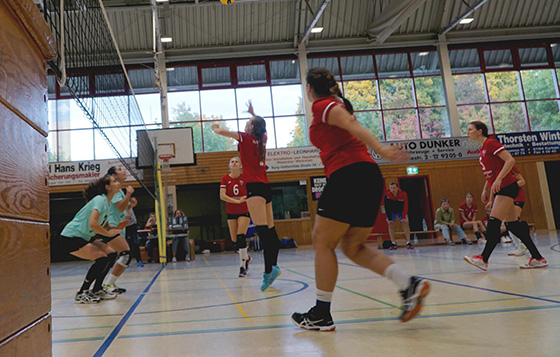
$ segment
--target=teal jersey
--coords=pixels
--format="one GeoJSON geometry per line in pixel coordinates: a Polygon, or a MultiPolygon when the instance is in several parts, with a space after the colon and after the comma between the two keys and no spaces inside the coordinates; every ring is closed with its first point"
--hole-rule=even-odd
{"type": "MultiPolygon", "coordinates": [[[[115,194],[111,202],[109,210],[109,214],[108,219],[111,226],[115,227],[121,222],[125,220],[127,209],[123,212],[119,211],[116,206],[116,202],[117,203],[121,201],[126,197],[122,190],[119,190],[119,192],[115,194]]],[[[121,234],[124,238],[126,235],[126,229],[123,229],[121,234]]]]}
{"type": "Polygon", "coordinates": [[[65,227],[62,232],[61,235],[69,238],[78,237],[83,239],[89,242],[92,237],[96,235],[89,225],[90,217],[93,210],[97,210],[99,213],[99,218],[98,222],[102,226],[106,223],[109,210],[109,204],[106,194],[96,196],[89,201],[75,216],[65,227]]]}

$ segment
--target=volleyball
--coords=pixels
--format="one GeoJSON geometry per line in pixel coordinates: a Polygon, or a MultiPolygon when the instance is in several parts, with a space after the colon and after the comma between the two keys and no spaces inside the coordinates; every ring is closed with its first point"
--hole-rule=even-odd
{"type": "Polygon", "coordinates": [[[236,0],[220,0],[221,3],[225,5],[227,5],[231,4],[236,0]]]}

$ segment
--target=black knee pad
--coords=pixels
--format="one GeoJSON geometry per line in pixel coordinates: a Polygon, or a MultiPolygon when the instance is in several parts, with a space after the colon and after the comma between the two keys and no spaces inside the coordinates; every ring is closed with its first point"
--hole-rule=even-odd
{"type": "Polygon", "coordinates": [[[108,264],[109,266],[113,266],[118,256],[116,252],[113,252],[107,255],[108,260],[108,264]]]}
{"type": "Polygon", "coordinates": [[[507,229],[520,238],[523,236],[530,236],[530,229],[526,221],[515,220],[517,221],[505,222],[507,229]]]}
{"type": "Polygon", "coordinates": [[[494,217],[490,217],[488,223],[487,228],[488,226],[488,236],[491,237],[500,237],[501,220],[498,220],[500,219],[494,217]]]}
{"type": "Polygon", "coordinates": [[[128,250],[124,251],[123,250],[120,254],[119,252],[119,257],[117,261],[117,263],[121,265],[122,266],[127,267],[129,264],[131,260],[131,258],[130,251],[128,250]]]}
{"type": "Polygon", "coordinates": [[[237,237],[237,247],[240,249],[247,248],[246,237],[246,235],[244,234],[238,234],[237,237]]]}
{"type": "Polygon", "coordinates": [[[264,225],[260,225],[255,227],[257,233],[259,237],[260,242],[263,249],[270,249],[270,244],[271,242],[269,230],[268,226],[264,225]]]}

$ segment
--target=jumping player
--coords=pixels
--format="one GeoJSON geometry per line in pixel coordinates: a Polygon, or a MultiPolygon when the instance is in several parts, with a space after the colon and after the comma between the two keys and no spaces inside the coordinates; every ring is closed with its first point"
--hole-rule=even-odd
{"type": "Polygon", "coordinates": [[[406,193],[400,189],[398,183],[394,182],[390,182],[389,189],[384,196],[384,205],[387,217],[388,228],[391,242],[390,250],[397,250],[397,245],[395,241],[395,221],[397,217],[401,222],[407,242],[407,249],[414,249],[414,247],[410,241],[410,229],[408,217],[408,198],[406,193]]]}
{"type": "Polygon", "coordinates": [[[226,204],[227,221],[231,239],[233,243],[235,250],[239,252],[240,260],[240,264],[239,277],[246,277],[251,259],[247,252],[246,234],[250,221],[249,213],[246,201],[247,199],[247,192],[244,178],[241,172],[241,159],[237,156],[230,159],[229,164],[230,173],[222,177],[220,188],[220,197],[226,204]]]}
{"type": "Polygon", "coordinates": [[[325,174],[329,179],[320,198],[312,235],[315,252],[315,273],[317,293],[316,305],[305,313],[294,313],[291,318],[295,325],[304,329],[320,331],[333,331],[335,327],[330,311],[330,307],[338,273],[338,266],[335,250],[339,242],[345,255],[355,263],[392,280],[399,289],[403,299],[403,310],[400,318],[404,323],[416,316],[421,310],[423,299],[428,295],[430,288],[429,282],[418,277],[412,277],[407,274],[387,256],[378,250],[364,244],[372,230],[384,191],[383,180],[380,170],[368,151],[366,145],[384,157],[394,161],[405,161],[408,155],[394,146],[383,145],[366,129],[360,125],[353,114],[352,104],[344,98],[332,73],[327,68],[310,68],[307,73],[307,95],[312,104],[313,119],[309,132],[311,142],[320,149],[320,156],[325,168],[325,174]]]}
{"type": "MultiPolygon", "coordinates": [[[[465,261],[484,271],[487,271],[489,257],[500,240],[500,228],[502,221],[511,217],[515,217],[514,200],[519,195],[519,186],[511,172],[516,161],[503,146],[496,140],[488,137],[488,127],[480,121],[474,121],[468,124],[467,133],[470,140],[481,144],[479,161],[486,180],[481,197],[482,201],[489,204],[494,197],[487,229],[487,242],[481,255],[475,255],[471,257],[465,256],[465,261]]],[[[526,264],[519,266],[523,269],[540,268],[548,266],[546,259],[542,257],[530,236],[529,228],[526,222],[514,220],[505,222],[507,229],[517,236],[526,245],[532,256],[526,264]]]]}
{"type": "MultiPolygon", "coordinates": [[[[116,251],[118,255],[118,260],[109,262],[112,267],[114,263],[113,271],[107,277],[104,283],[104,287],[107,291],[118,294],[126,292],[126,289],[118,287],[115,283],[128,266],[131,260],[130,248],[126,239],[126,229],[119,234],[112,237],[104,237],[103,241],[116,251]]],[[[121,190],[115,194],[111,201],[108,219],[109,225],[113,227],[117,226],[119,222],[124,220],[128,211],[131,206],[131,196],[134,191],[133,187],[129,185],[126,189],[126,194],[121,190]]],[[[119,167],[112,166],[106,174],[113,176],[123,187],[127,177],[126,171],[119,167]]]]}
{"type": "Polygon", "coordinates": [[[279,241],[274,224],[272,204],[272,191],[267,177],[265,160],[266,156],[266,123],[263,118],[255,114],[251,103],[249,103],[248,111],[253,117],[246,123],[245,132],[232,132],[222,128],[217,124],[212,125],[213,131],[220,135],[233,138],[239,142],[239,149],[247,191],[247,204],[251,218],[254,224],[264,251],[265,270],[263,276],[263,282],[260,288],[264,292],[281,273],[280,269],[277,264],[279,249],[279,241]]]}
{"type": "Polygon", "coordinates": [[[88,271],[81,287],[75,296],[75,302],[88,304],[97,303],[101,300],[114,299],[117,295],[106,291],[102,288],[103,279],[110,267],[108,263],[118,255],[110,246],[95,238],[96,234],[102,237],[109,237],[117,235],[127,225],[128,221],[120,222],[117,227],[108,230],[103,227],[106,225],[110,202],[113,197],[120,189],[120,184],[113,176],[106,175],[88,185],[84,192],[87,203],[64,228],[60,236],[61,247],[69,253],[80,258],[95,261],[88,271]],[[93,289],[89,290],[93,282],[95,282],[93,289]]]}

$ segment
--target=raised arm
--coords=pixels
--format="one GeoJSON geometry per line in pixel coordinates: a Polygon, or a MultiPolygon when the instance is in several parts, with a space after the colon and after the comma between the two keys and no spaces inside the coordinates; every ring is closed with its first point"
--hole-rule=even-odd
{"type": "Polygon", "coordinates": [[[128,208],[129,205],[131,201],[131,196],[134,192],[134,188],[131,185],[127,186],[125,197],[120,201],[116,203],[115,204],[115,205],[120,212],[125,212],[128,208]]]}
{"type": "Polygon", "coordinates": [[[327,121],[329,125],[333,125],[346,130],[357,139],[365,143],[369,147],[387,159],[393,161],[406,161],[409,157],[408,153],[394,146],[384,145],[372,135],[370,131],[365,128],[356,120],[355,116],[350,114],[347,110],[339,106],[335,106],[329,113],[327,121]]]}
{"type": "Polygon", "coordinates": [[[213,124],[212,126],[212,130],[217,134],[223,136],[232,138],[238,141],[240,140],[239,133],[237,132],[233,132],[223,128],[220,128],[218,124],[213,124]]]}

